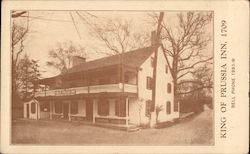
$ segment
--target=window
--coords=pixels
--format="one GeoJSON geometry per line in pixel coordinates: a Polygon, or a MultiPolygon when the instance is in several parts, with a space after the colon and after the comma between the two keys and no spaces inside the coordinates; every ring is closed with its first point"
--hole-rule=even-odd
{"type": "Polygon", "coordinates": [[[151,100],[147,100],[146,102],[145,109],[145,116],[149,117],[150,115],[151,107],[152,101],[151,100]]]}
{"type": "Polygon", "coordinates": [[[147,89],[151,90],[153,86],[151,85],[153,85],[152,78],[151,77],[147,77],[146,86],[147,89]]]}
{"type": "Polygon", "coordinates": [[[154,67],[154,62],[155,64],[154,60],[154,57],[151,57],[151,66],[154,67]]]}
{"type": "Polygon", "coordinates": [[[167,85],[167,92],[170,93],[171,93],[171,84],[169,82],[167,85]]]}
{"type": "Polygon", "coordinates": [[[109,115],[109,104],[108,100],[104,100],[106,99],[99,101],[98,104],[98,115],[105,116],[109,115]]]}
{"type": "Polygon", "coordinates": [[[165,68],[165,72],[167,75],[168,71],[168,65],[166,65],[165,68]]]}
{"type": "Polygon", "coordinates": [[[171,102],[169,101],[167,101],[166,106],[166,112],[167,114],[171,114],[171,102]]]}
{"type": "Polygon", "coordinates": [[[126,115],[126,104],[124,100],[123,101],[121,100],[117,100],[115,103],[115,115],[121,117],[125,117],[126,115]]]}
{"type": "Polygon", "coordinates": [[[174,102],[174,112],[178,112],[178,102],[176,102],[178,101],[174,102]]]}
{"type": "Polygon", "coordinates": [[[55,105],[55,113],[59,114],[62,113],[62,104],[60,102],[56,102],[55,105]]]}
{"type": "Polygon", "coordinates": [[[71,101],[70,108],[70,113],[73,114],[77,114],[78,112],[78,102],[76,101],[71,101]]]}
{"type": "Polygon", "coordinates": [[[35,106],[36,104],[35,103],[31,103],[31,112],[33,115],[36,111],[36,107],[35,106]]]}
{"type": "Polygon", "coordinates": [[[124,81],[125,83],[129,83],[129,76],[127,75],[124,76],[124,81]]]}

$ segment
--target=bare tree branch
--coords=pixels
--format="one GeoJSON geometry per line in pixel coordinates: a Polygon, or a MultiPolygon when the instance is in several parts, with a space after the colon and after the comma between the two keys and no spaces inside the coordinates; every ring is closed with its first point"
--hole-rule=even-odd
{"type": "MultiPolygon", "coordinates": [[[[161,46],[166,56],[170,57],[172,61],[170,68],[170,71],[173,77],[174,87],[174,95],[176,95],[178,89],[179,80],[195,73],[195,67],[204,67],[200,64],[206,64],[211,63],[212,57],[203,55],[204,51],[208,45],[211,40],[205,27],[211,23],[212,17],[212,13],[194,12],[190,11],[190,12],[181,13],[177,14],[177,25],[171,26],[173,25],[167,25],[167,18],[162,22],[162,26],[163,30],[161,34],[162,42],[161,46]]],[[[150,16],[154,21],[159,18],[154,14],[150,14],[150,16]]]]}
{"type": "Polygon", "coordinates": [[[182,72],[181,71],[194,68],[194,66],[195,66],[201,63],[207,62],[213,59],[213,57],[210,57],[210,58],[203,60],[199,60],[201,61],[196,62],[190,66],[183,68],[179,69],[178,72],[182,72]]]}

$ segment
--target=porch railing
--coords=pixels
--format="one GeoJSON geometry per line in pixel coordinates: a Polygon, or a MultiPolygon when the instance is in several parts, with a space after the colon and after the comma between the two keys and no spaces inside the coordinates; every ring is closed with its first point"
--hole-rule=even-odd
{"type": "MultiPolygon", "coordinates": [[[[95,93],[108,92],[122,92],[122,84],[108,84],[104,85],[97,85],[86,87],[88,86],[82,87],[71,88],[63,89],[59,89],[43,91],[35,92],[35,97],[53,96],[63,96],[79,94],[95,93]]],[[[137,93],[137,85],[124,84],[124,92],[137,93]]]]}

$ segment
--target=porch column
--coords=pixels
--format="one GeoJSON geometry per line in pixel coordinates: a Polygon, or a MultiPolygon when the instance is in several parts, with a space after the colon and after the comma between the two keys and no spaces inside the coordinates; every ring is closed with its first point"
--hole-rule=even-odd
{"type": "Polygon", "coordinates": [[[96,105],[97,100],[95,99],[93,99],[93,124],[95,124],[96,110],[97,109],[96,107],[97,103],[96,105]]]}
{"type": "Polygon", "coordinates": [[[52,119],[52,114],[53,108],[51,100],[49,103],[50,103],[50,119],[52,119]]]}
{"type": "Polygon", "coordinates": [[[71,121],[71,116],[70,118],[71,112],[70,114],[71,108],[71,101],[69,101],[69,112],[68,113],[69,121],[71,121]]]}
{"type": "Polygon", "coordinates": [[[129,114],[129,107],[128,102],[129,104],[129,98],[127,96],[125,102],[126,100],[126,126],[128,126],[129,114]]]}

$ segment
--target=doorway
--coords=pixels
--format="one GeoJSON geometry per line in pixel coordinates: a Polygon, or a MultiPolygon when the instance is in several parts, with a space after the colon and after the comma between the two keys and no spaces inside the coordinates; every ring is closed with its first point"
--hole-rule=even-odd
{"type": "Polygon", "coordinates": [[[69,117],[69,103],[63,103],[63,119],[68,119],[69,117]]]}
{"type": "Polygon", "coordinates": [[[91,121],[93,121],[93,100],[91,99],[87,99],[86,102],[86,120],[91,121]]]}

